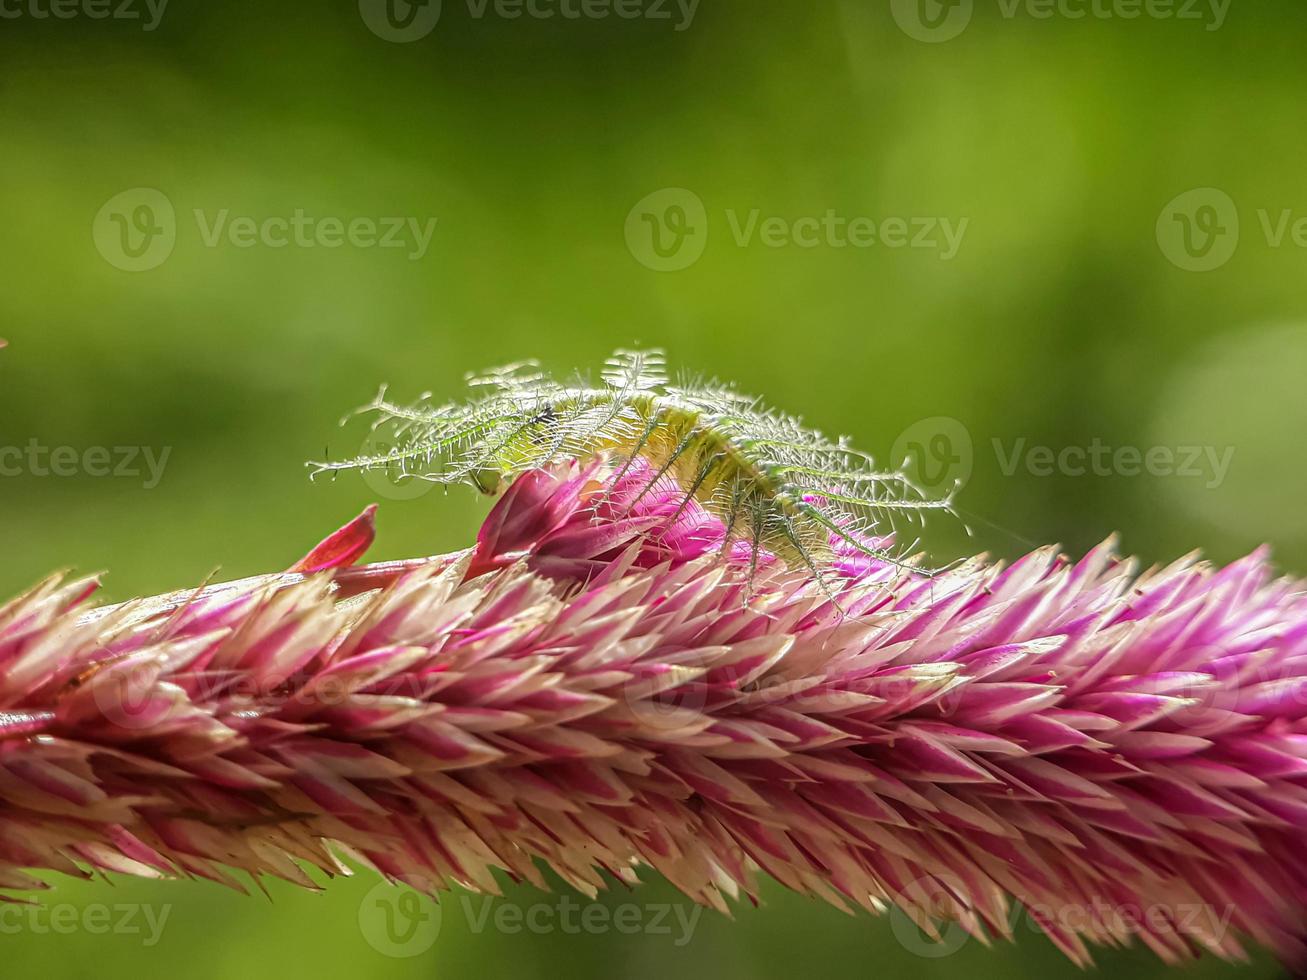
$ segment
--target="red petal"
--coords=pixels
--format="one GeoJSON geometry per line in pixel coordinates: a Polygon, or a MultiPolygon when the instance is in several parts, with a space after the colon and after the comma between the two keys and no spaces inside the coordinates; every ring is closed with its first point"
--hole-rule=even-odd
{"type": "Polygon", "coordinates": [[[324,539],[303,558],[289,568],[291,572],[311,573],[353,565],[370,547],[375,537],[375,514],[378,506],[372,503],[360,515],[324,539]]]}

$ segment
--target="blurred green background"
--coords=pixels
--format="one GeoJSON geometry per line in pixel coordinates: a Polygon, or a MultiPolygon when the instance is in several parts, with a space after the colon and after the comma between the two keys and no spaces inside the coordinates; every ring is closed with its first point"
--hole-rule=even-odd
{"type": "MultiPolygon", "coordinates": [[[[466,544],[487,504],[469,491],[417,497],[380,479],[308,483],[303,460],[357,453],[366,430],[334,423],[388,381],[396,395],[454,397],[466,371],[534,355],[556,371],[595,366],[614,346],[663,345],[672,365],[729,379],[883,457],[912,454],[922,480],[941,487],[962,478],[962,522],[933,521],[927,541],[941,558],[984,549],[1005,557],[1053,540],[1078,553],[1117,529],[1130,552],[1165,561],[1196,546],[1222,561],[1270,540],[1284,569],[1307,573],[1306,457],[1301,448],[1307,396],[1307,194],[1302,99],[1307,8],[1296,0],[1139,6],[1127,0],[807,2],[623,0],[624,18],[601,0],[540,0],[522,15],[474,0],[311,3],[63,0],[56,18],[48,0],[0,0],[0,363],[0,577],[0,594],[13,594],[55,568],[110,569],[105,593],[116,599],[283,567],[372,499],[382,501],[376,558],[437,552],[466,544]],[[396,247],[382,247],[357,220],[406,219],[396,247]],[[30,449],[76,451],[59,476],[30,449]],[[1077,451],[1125,450],[1080,474],[1077,451]],[[93,447],[107,447],[124,474],[103,476],[93,447]],[[162,472],[113,448],[147,449],[162,472]],[[285,235],[298,211],[302,243],[285,235]]],[[[481,905],[447,901],[436,941],[380,949],[369,877],[310,894],[273,886],[270,901],[199,883],[58,883],[63,926],[20,916],[0,920],[0,953],[7,975],[251,977],[666,976],[740,978],[832,973],[950,978],[1078,975],[1023,923],[1016,946],[931,949],[885,919],[851,918],[769,888],[762,907],[699,918],[687,943],[657,932],[582,934],[478,925],[481,905]],[[154,944],[145,922],[99,935],[96,906],[139,905],[168,916],[154,944]]],[[[1103,951],[1098,963],[1123,979],[1163,973],[1151,953],[1103,951]]],[[[1276,965],[1263,955],[1243,968],[1203,960],[1186,977],[1271,977],[1276,965]]],[[[609,907],[677,902],[666,884],[603,898],[609,907]]],[[[561,900],[514,888],[504,904],[520,909],[561,900]]]]}

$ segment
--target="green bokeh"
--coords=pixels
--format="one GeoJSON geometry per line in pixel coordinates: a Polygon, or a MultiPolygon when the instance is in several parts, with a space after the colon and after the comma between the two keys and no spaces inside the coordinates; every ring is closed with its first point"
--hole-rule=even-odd
{"type": "MultiPolygon", "coordinates": [[[[1273,234],[1283,212],[1307,216],[1303,114],[1305,6],[1292,0],[1232,4],[1219,24],[1204,1],[1200,19],[1037,17],[1026,5],[974,0],[966,30],[941,44],[918,41],[896,23],[912,5],[854,0],[703,0],[683,31],[672,21],[474,16],[469,0],[447,0],[431,34],[402,45],[376,35],[353,3],[172,1],[153,31],[136,20],[38,17],[45,0],[6,0],[0,20],[0,218],[0,447],[170,447],[162,478],[17,475],[0,476],[0,595],[15,593],[53,569],[105,570],[113,599],[282,567],[372,499],[382,499],[377,558],[443,551],[465,544],[486,504],[468,491],[404,501],[358,479],[309,484],[302,461],[356,452],[366,430],[333,423],[387,381],[398,396],[456,395],[465,371],[535,355],[556,371],[594,365],[614,346],[663,345],[673,365],[730,379],[881,456],[942,430],[921,420],[949,417],[947,455],[971,464],[960,502],[973,536],[946,519],[928,527],[928,542],[943,558],[983,549],[1006,557],[1051,540],[1079,552],[1113,531],[1147,560],[1167,560],[1196,546],[1226,561],[1269,539],[1287,570],[1307,571],[1301,428],[1307,406],[1307,249],[1273,234]],[[411,260],[405,249],[205,244],[204,228],[218,217],[289,217],[299,209],[313,217],[438,219],[427,254],[411,260]],[[757,217],[943,218],[968,224],[955,257],[927,247],[738,244],[734,226],[757,217]],[[1084,447],[1233,447],[1228,475],[1035,473],[1024,455],[1010,473],[1003,462],[1017,446],[1084,447]],[[176,248],[157,268],[128,273],[104,258],[93,232],[102,205],[135,187],[157,188],[175,209],[176,248]],[[662,188],[683,188],[704,204],[702,257],[679,271],[652,271],[624,236],[631,208],[662,188]],[[1237,206],[1238,250],[1212,272],[1187,271],[1166,247],[1167,203],[1193,188],[1218,188],[1237,206]]],[[[451,898],[435,945],[408,960],[380,955],[358,919],[374,881],[363,875],[314,895],[279,886],[248,898],[207,883],[61,882],[53,897],[79,925],[65,933],[3,919],[6,975],[255,977],[704,976],[1050,977],[1079,975],[1023,923],[1018,945],[920,957],[881,919],[851,918],[768,887],[762,907],[702,916],[685,946],[654,934],[475,931],[451,898]],[[170,908],[160,941],[85,929],[87,909],[118,903],[170,908]]],[[[1115,977],[1156,976],[1152,954],[1136,950],[1099,956],[1115,977]]],[[[1273,977],[1276,966],[1262,956],[1245,968],[1205,961],[1183,975],[1273,977]]],[[[664,882],[602,898],[609,906],[677,902],[664,882]]],[[[515,887],[506,902],[525,908],[552,899],[515,887]]]]}

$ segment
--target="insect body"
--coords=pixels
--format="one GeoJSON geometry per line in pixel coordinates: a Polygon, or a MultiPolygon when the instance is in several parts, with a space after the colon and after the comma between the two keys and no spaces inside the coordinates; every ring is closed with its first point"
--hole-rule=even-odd
{"type": "Polygon", "coordinates": [[[902,472],[877,469],[872,458],[803,425],[798,418],[772,411],[732,388],[715,384],[670,385],[659,352],[619,351],[606,362],[601,384],[560,383],[539,372],[533,363],[514,365],[468,380],[487,393],[462,404],[402,406],[387,400],[385,389],[365,410],[377,413],[376,427],[391,426],[399,448],[345,462],[312,464],[316,473],[346,469],[396,468],[406,475],[443,483],[468,482],[489,493],[522,472],[564,459],[588,459],[604,453],[628,467],[641,458],[653,469],[650,486],[667,479],[725,522],[729,539],[749,541],[755,558],[764,550],[820,574],[828,567],[838,542],[878,560],[902,563],[881,544],[904,519],[951,507],[951,499],[928,499],[902,472]]]}

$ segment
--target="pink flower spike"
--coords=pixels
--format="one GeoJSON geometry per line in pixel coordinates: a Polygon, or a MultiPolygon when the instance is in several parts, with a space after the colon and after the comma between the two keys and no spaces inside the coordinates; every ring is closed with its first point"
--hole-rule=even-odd
{"type": "Polygon", "coordinates": [[[1251,941],[1294,963],[1307,957],[1307,599],[1302,582],[1273,577],[1262,552],[1220,569],[1191,557],[1138,575],[1105,544],[1077,563],[1043,548],[1007,566],[979,558],[931,577],[833,542],[836,573],[824,580],[734,542],[724,523],[647,466],[600,463],[527,472],[501,498],[468,552],[352,567],[372,539],[372,507],[287,572],[83,612],[88,582],[48,581],[0,608],[0,881],[13,892],[27,869],[97,869],[157,876],[196,875],[232,884],[231,868],[306,884],[297,860],[337,874],[336,842],[391,879],[493,890],[492,869],[537,882],[539,861],[585,892],[650,866],[695,901],[726,911],[738,895],[756,901],[761,873],[800,893],[878,914],[895,905],[917,923],[953,918],[978,935],[1010,936],[1012,904],[1020,902],[1068,957],[1086,963],[1091,945],[1143,942],[1169,962],[1208,952],[1236,960],[1251,941]]]}

